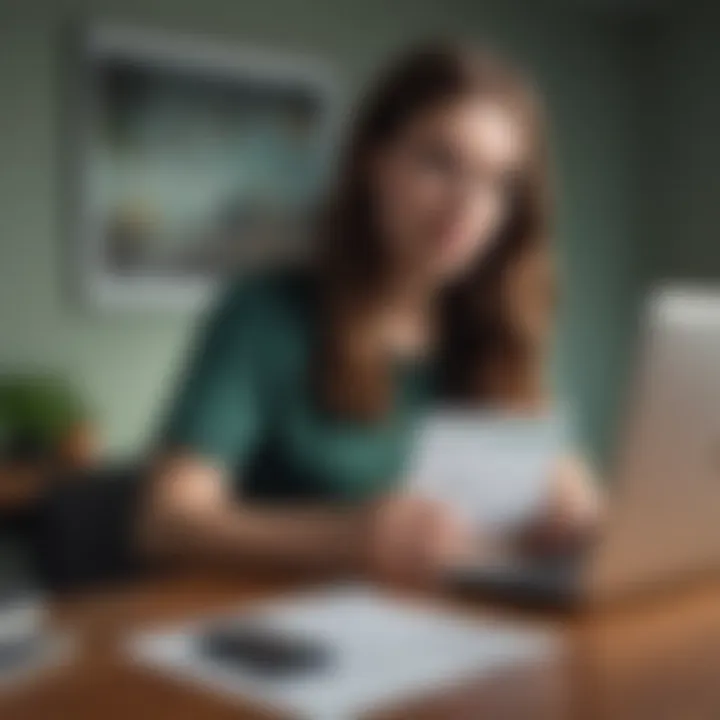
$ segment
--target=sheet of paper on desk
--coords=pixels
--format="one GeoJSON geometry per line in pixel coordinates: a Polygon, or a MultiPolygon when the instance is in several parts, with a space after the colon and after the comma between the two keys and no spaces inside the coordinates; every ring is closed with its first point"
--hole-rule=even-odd
{"type": "Polygon", "coordinates": [[[548,492],[553,464],[563,449],[565,431],[559,416],[530,419],[480,413],[437,413],[423,423],[417,434],[409,475],[411,487],[422,495],[445,501],[475,525],[484,528],[501,528],[522,522],[538,510],[548,492]]]}
{"type": "Polygon", "coordinates": [[[305,720],[349,720],[392,704],[464,680],[475,680],[525,663],[542,662],[555,656],[559,646],[556,637],[548,629],[527,629],[457,616],[453,613],[410,605],[360,585],[314,591],[224,616],[254,621],[270,628],[312,639],[330,650],[332,661],[329,667],[287,678],[260,677],[236,668],[232,671],[214,664],[198,653],[196,640],[208,622],[217,621],[217,616],[169,630],[141,635],[131,641],[130,651],[135,660],[182,679],[199,683],[227,695],[253,700],[268,708],[305,720]]]}

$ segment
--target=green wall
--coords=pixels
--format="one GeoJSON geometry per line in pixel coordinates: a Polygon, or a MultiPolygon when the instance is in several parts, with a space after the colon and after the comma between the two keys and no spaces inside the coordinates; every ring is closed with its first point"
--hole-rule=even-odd
{"type": "Polygon", "coordinates": [[[62,164],[68,148],[61,126],[63,101],[62,50],[70,23],[89,18],[117,20],[203,34],[285,50],[308,51],[331,62],[348,87],[348,97],[392,49],[420,37],[442,34],[489,37],[530,64],[548,98],[555,137],[558,181],[561,187],[560,239],[566,278],[566,307],[559,364],[565,391],[577,404],[583,433],[597,449],[605,446],[622,375],[628,325],[638,276],[633,131],[635,78],[626,64],[633,39],[617,23],[571,10],[540,7],[540,3],[460,0],[328,0],[243,2],[239,0],[26,0],[17,3],[0,1],[0,162],[0,365],[61,368],[81,389],[98,412],[112,453],[136,451],[146,441],[188,340],[194,317],[179,313],[100,313],[73,301],[68,255],[72,237],[62,229],[65,216],[62,164]]]}
{"type": "Polygon", "coordinates": [[[660,28],[653,47],[654,55],[650,76],[652,99],[646,106],[646,127],[652,131],[646,137],[646,172],[650,197],[644,208],[643,262],[650,280],[680,279],[717,280],[720,276],[720,91],[720,4],[708,3],[677,14],[660,28]]]}

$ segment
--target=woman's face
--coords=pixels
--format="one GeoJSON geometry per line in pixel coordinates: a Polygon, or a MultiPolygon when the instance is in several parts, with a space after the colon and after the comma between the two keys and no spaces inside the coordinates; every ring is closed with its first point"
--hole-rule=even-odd
{"type": "Polygon", "coordinates": [[[456,276],[487,249],[506,219],[513,184],[524,163],[527,152],[525,134],[516,118],[506,108],[491,100],[467,99],[420,114],[401,130],[398,136],[378,152],[371,170],[371,189],[379,231],[386,245],[385,249],[395,267],[434,283],[442,283],[456,276]]]}

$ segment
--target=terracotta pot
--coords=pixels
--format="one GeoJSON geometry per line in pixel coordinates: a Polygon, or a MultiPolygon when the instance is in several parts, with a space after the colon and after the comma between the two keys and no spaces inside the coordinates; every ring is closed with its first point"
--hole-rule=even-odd
{"type": "Polygon", "coordinates": [[[64,466],[71,468],[81,468],[92,464],[99,458],[101,451],[101,443],[96,427],[87,421],[76,424],[69,429],[60,440],[57,450],[58,461],[64,466]]]}

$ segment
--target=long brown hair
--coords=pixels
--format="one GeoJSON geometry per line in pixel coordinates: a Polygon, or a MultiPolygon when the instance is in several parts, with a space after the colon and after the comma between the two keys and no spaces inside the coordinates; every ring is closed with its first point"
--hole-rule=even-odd
{"type": "MultiPolygon", "coordinates": [[[[323,313],[318,362],[319,395],[324,408],[342,417],[375,420],[392,406],[391,361],[371,340],[371,328],[381,310],[374,301],[383,272],[382,240],[375,228],[367,175],[368,157],[394,138],[418,115],[454,100],[480,95],[507,104],[526,127],[532,146],[531,160],[513,190],[511,210],[497,237],[471,270],[443,292],[439,307],[439,378],[446,397],[454,402],[537,405],[542,395],[542,348],[524,341],[508,310],[507,296],[515,269],[526,259],[534,261],[548,257],[549,207],[546,149],[541,114],[534,94],[522,78],[504,62],[488,52],[446,45],[430,45],[408,53],[392,66],[361,105],[340,165],[340,173],[318,236],[318,256],[323,313]]],[[[551,309],[546,297],[528,298],[526,302],[542,302],[551,309]]],[[[540,262],[538,266],[544,273],[548,263],[540,262]]]]}

